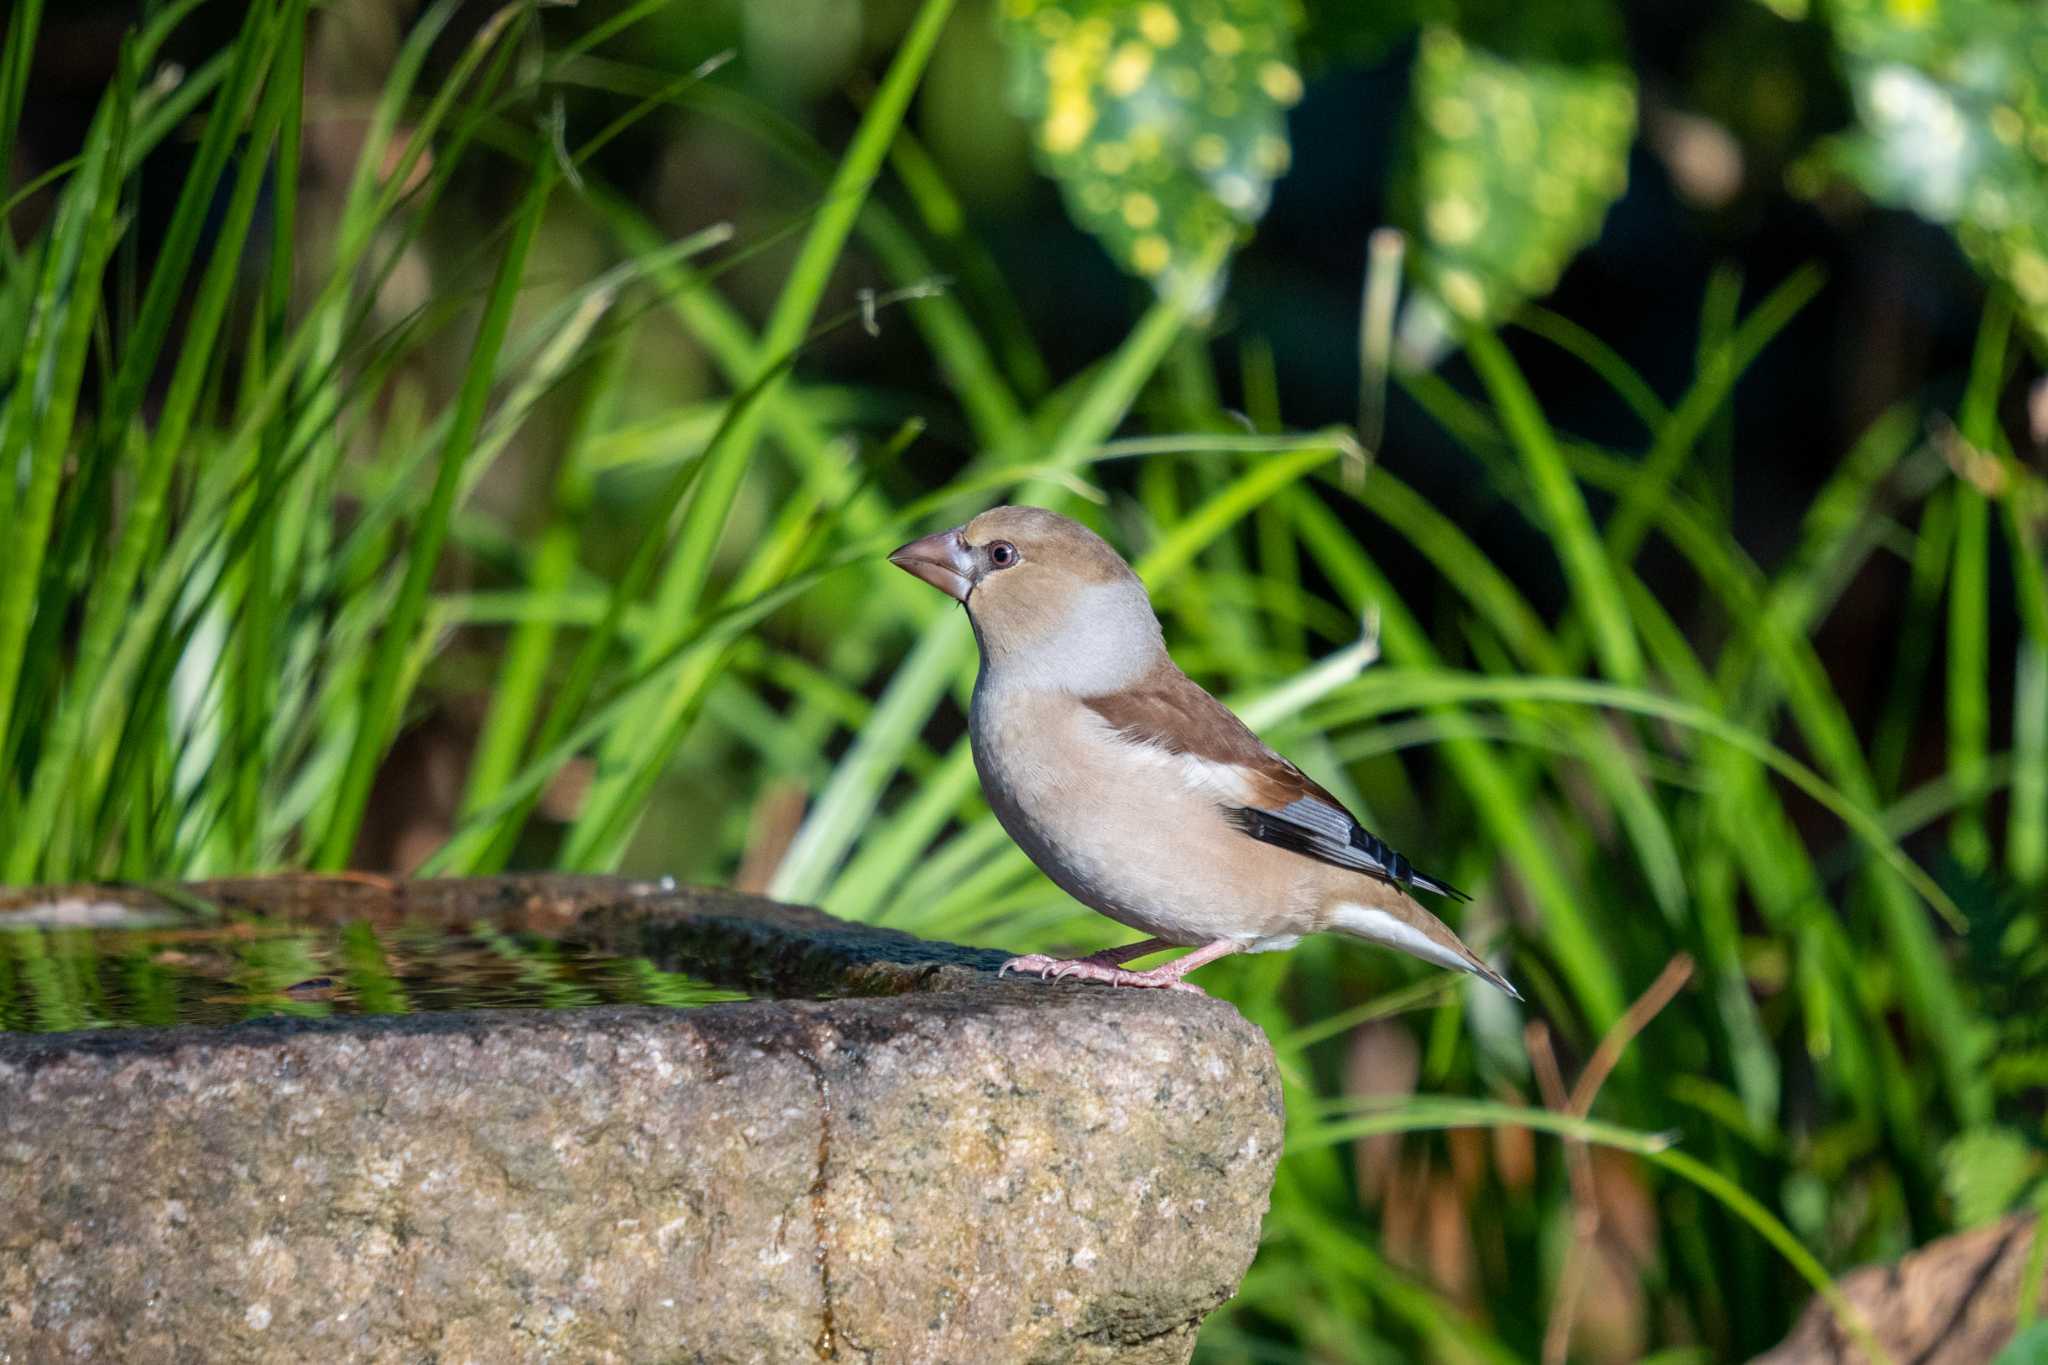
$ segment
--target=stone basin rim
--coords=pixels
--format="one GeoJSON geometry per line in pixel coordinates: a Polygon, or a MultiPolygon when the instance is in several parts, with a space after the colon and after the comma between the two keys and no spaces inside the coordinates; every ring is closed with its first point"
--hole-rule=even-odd
{"type": "Polygon", "coordinates": [[[661,1013],[749,1012],[872,998],[957,994],[1043,1006],[1066,1001],[1172,1010],[1208,1008],[1213,998],[1177,992],[1117,990],[1093,984],[999,975],[1008,952],[919,938],[896,929],[841,920],[817,909],[731,891],[636,878],[553,874],[415,880],[291,874],[278,877],[224,879],[160,888],[131,883],[87,884],[0,890],[0,918],[52,904],[96,901],[192,916],[194,901],[298,926],[323,927],[359,919],[387,925],[424,919],[451,927],[479,921],[621,956],[640,956],[718,986],[749,991],[753,999],[686,1006],[599,1004],[554,1009],[492,1008],[432,1009],[393,1015],[274,1016],[230,1022],[0,1034],[0,1046],[12,1039],[234,1032],[253,1040],[267,1030],[280,1036],[367,1020],[434,1020],[433,1031],[450,1032],[507,1026],[522,1016],[581,1018],[603,1011],[640,1010],[661,1013]]]}
{"type": "Polygon", "coordinates": [[[659,1004],[602,1004],[555,1008],[502,1007],[381,1014],[275,1015],[230,1022],[26,1032],[0,1030],[0,1073],[12,1065],[30,1073],[60,1056],[160,1057],[188,1050],[280,1048],[302,1039],[330,1036],[443,1038],[475,1041],[487,1034],[511,1036],[528,1032],[538,1041],[580,1031],[657,1030],[666,1027],[745,1038],[771,1031],[778,1020],[797,1026],[813,1018],[828,1019],[842,1037],[862,1020],[861,1006],[884,1012],[919,1011],[928,1002],[950,1017],[970,1012],[984,1018],[1079,1008],[1115,1016],[1137,1011],[1182,1013],[1220,1007],[1241,1018],[1227,1002],[1175,992],[1110,991],[1077,983],[1028,982],[1038,995],[1006,982],[980,990],[908,990],[896,993],[738,1000],[679,1007],[659,1004]]]}

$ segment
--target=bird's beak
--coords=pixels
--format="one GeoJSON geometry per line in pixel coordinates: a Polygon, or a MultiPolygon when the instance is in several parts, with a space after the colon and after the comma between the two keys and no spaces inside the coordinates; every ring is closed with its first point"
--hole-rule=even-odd
{"type": "Polygon", "coordinates": [[[954,598],[964,603],[974,585],[972,558],[959,528],[911,541],[888,556],[891,563],[954,598]]]}

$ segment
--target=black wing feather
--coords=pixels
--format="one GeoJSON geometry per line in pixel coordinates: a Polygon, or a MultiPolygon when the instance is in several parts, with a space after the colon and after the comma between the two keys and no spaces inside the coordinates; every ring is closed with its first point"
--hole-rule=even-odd
{"type": "Polygon", "coordinates": [[[1464,902],[1472,897],[1445,882],[1415,870],[1407,858],[1359,824],[1342,809],[1310,797],[1296,800],[1278,812],[1243,806],[1227,808],[1227,819],[1250,837],[1332,865],[1358,871],[1405,888],[1417,888],[1464,902]]]}

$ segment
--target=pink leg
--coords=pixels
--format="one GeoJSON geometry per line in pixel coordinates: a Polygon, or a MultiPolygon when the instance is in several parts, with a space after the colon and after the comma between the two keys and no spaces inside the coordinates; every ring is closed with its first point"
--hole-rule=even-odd
{"type": "Polygon", "coordinates": [[[1111,949],[1084,959],[1060,960],[1034,954],[1006,961],[998,975],[1010,970],[1035,971],[1043,978],[1102,982],[1114,986],[1179,990],[1187,993],[1206,994],[1199,987],[1182,979],[1186,974],[1207,963],[1239,950],[1244,946],[1236,940],[1220,939],[1203,946],[1181,958],[1147,971],[1129,971],[1118,965],[1123,961],[1174,946],[1160,939],[1152,939],[1111,949]]]}
{"type": "Polygon", "coordinates": [[[1081,959],[1059,959],[1038,953],[1010,958],[999,970],[999,976],[1015,969],[1021,973],[1034,972],[1044,979],[1058,979],[1072,971],[1085,971],[1095,968],[1114,969],[1131,959],[1178,946],[1162,939],[1151,938],[1137,942],[1105,949],[1081,959]]]}

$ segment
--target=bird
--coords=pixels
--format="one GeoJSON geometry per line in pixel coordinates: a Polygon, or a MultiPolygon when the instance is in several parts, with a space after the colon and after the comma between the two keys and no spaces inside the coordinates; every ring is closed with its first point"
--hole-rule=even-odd
{"type": "Polygon", "coordinates": [[[1073,898],[1147,938],[1075,959],[1029,954],[1010,958],[998,972],[1204,994],[1186,974],[1231,953],[1288,950],[1309,934],[1337,931],[1481,978],[1519,1001],[1517,990],[1411,894],[1417,891],[1457,901],[1471,899],[1452,885],[1418,870],[1173,663],[1143,582],[1116,551],[1092,530],[1049,509],[997,506],[952,529],[911,541],[889,554],[889,561],[964,605],[981,655],[969,715],[970,749],[987,801],[1006,832],[1051,881],[1073,898]],[[1125,963],[1180,946],[1194,951],[1157,967],[1134,971],[1125,963]]]}

